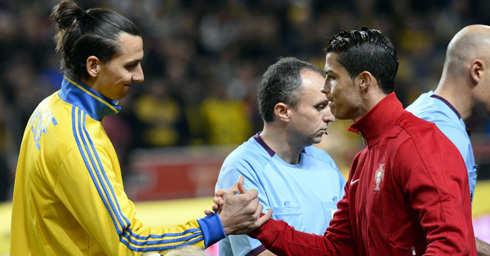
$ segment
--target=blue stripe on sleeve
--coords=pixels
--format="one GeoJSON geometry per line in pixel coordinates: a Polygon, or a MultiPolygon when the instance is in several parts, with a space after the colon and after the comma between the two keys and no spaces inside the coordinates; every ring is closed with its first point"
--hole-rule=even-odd
{"type": "MultiPolygon", "coordinates": [[[[89,157],[91,163],[93,167],[93,171],[96,175],[98,181],[104,192],[103,196],[105,195],[104,199],[108,201],[110,208],[107,208],[112,216],[115,216],[112,218],[117,220],[116,224],[118,231],[118,233],[120,236],[127,227],[123,222],[119,213],[115,208],[114,203],[109,194],[107,187],[104,183],[104,181],[101,176],[100,167],[95,163],[93,155],[97,156],[97,152],[95,150],[91,155],[89,147],[90,141],[88,144],[85,136],[89,137],[85,130],[86,118],[87,115],[83,112],[83,113],[80,110],[80,114],[83,114],[82,120],[81,124],[79,124],[79,128],[80,136],[82,139],[85,150],[85,152],[89,157]],[[120,227],[121,231],[119,231],[120,227]]],[[[93,144],[91,144],[91,148],[94,149],[93,144]]]]}
{"type": "Polygon", "coordinates": [[[189,234],[188,236],[180,238],[172,239],[160,240],[140,241],[136,241],[130,237],[128,233],[126,233],[122,235],[129,240],[132,244],[137,245],[155,245],[171,243],[181,242],[190,240],[200,236],[202,236],[203,235],[199,232],[200,233],[189,234]]]}
{"type": "Polygon", "coordinates": [[[173,249],[177,248],[182,246],[189,245],[199,242],[203,240],[203,238],[201,235],[199,238],[175,245],[165,246],[155,246],[151,247],[149,246],[141,248],[139,247],[135,247],[133,246],[124,239],[121,240],[121,242],[127,246],[129,248],[134,251],[143,251],[141,252],[148,251],[159,251],[173,249]]]}
{"type": "MultiPolygon", "coordinates": [[[[194,233],[198,232],[201,233],[201,229],[199,228],[193,228],[195,229],[190,229],[183,231],[185,232],[173,233],[167,233],[159,235],[151,234],[147,236],[141,236],[135,233],[131,232],[135,238],[144,240],[152,238],[161,238],[175,236],[181,236],[185,235],[189,233],[194,233]]],[[[129,227],[128,229],[130,229],[129,227]]]]}
{"type": "Polygon", "coordinates": [[[130,226],[130,221],[123,215],[118,202],[113,188],[109,180],[102,164],[99,156],[96,150],[93,142],[89,134],[86,129],[85,125],[85,121],[86,115],[84,115],[84,119],[83,132],[87,141],[91,148],[93,153],[93,157],[91,155],[91,160],[95,167],[95,163],[92,157],[96,158],[98,168],[94,168],[101,184],[104,188],[105,194],[110,203],[112,211],[116,215],[120,225],[123,227],[123,230],[130,226]],[[110,189],[110,194],[108,193],[110,189]],[[114,201],[111,199],[114,198],[114,201]],[[105,180],[105,185],[104,183],[105,180]]]}
{"type": "Polygon", "coordinates": [[[201,229],[197,228],[191,229],[178,233],[168,233],[159,235],[151,234],[147,236],[141,236],[133,232],[130,227],[131,223],[122,212],[113,188],[104,170],[103,165],[87,130],[86,129],[86,114],[75,106],[72,110],[74,135],[80,152],[83,159],[100,197],[109,213],[122,243],[132,250],[137,251],[145,251],[166,250],[176,248],[181,246],[198,242],[204,239],[201,229]],[[145,246],[148,245],[157,245],[180,242],[184,242],[177,245],[163,246],[145,246]],[[185,235],[180,238],[170,239],[168,238],[185,235]],[[144,240],[155,239],[151,241],[139,241],[134,239],[144,240]],[[144,246],[144,248],[134,246],[144,246]],[[78,116],[76,111],[78,109],[78,116]]]}
{"type": "MultiPolygon", "coordinates": [[[[109,208],[108,204],[99,185],[98,184],[97,180],[95,177],[94,172],[90,164],[89,163],[83,146],[79,139],[79,129],[81,125],[81,112],[82,111],[78,110],[78,116],[76,110],[79,108],[73,107],[72,110],[72,125],[73,133],[79,149],[79,151],[87,169],[102,200],[107,209],[108,208],[109,208]]],[[[111,217],[119,235],[121,235],[121,231],[116,223],[114,216],[110,214],[111,217]]]]}

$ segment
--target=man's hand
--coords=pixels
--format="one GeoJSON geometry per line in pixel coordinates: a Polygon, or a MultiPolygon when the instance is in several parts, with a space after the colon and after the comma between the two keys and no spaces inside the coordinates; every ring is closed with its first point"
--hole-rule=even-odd
{"type": "Polygon", "coordinates": [[[226,192],[222,189],[221,189],[217,191],[216,192],[214,199],[213,197],[213,202],[215,203],[212,207],[212,211],[207,209],[205,211],[204,209],[204,213],[207,215],[210,215],[214,213],[219,213],[220,211],[221,206],[224,204],[224,201],[221,196],[226,192]],[[219,196],[216,195],[220,194],[219,195],[219,196]]]}
{"type": "MultiPolygon", "coordinates": [[[[264,215],[260,217],[263,207],[259,202],[259,199],[257,198],[258,192],[254,189],[247,191],[243,185],[244,181],[243,175],[239,179],[233,186],[226,190],[218,190],[214,199],[215,206],[213,205],[212,210],[218,213],[225,231],[226,235],[237,234],[246,234],[257,229],[269,220],[272,214],[272,208],[264,215]],[[240,195],[236,195],[239,191],[240,195]]],[[[212,212],[206,209],[205,213],[209,214],[212,212]]]]}

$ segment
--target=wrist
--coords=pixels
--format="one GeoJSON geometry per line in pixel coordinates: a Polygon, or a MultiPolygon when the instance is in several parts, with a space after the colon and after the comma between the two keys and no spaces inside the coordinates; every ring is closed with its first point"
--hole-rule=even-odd
{"type": "Polygon", "coordinates": [[[218,214],[212,214],[210,215],[205,217],[197,220],[200,226],[201,230],[203,234],[205,247],[209,247],[209,246],[226,237],[226,233],[225,233],[223,225],[220,218],[218,214]]]}

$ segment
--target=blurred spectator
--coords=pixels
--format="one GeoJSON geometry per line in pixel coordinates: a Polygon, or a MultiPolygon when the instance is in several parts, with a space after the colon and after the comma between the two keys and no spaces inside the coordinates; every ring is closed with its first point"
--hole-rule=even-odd
{"type": "Polygon", "coordinates": [[[238,145],[248,138],[252,133],[250,121],[247,116],[247,112],[243,101],[233,99],[227,97],[221,85],[213,83],[209,85],[209,94],[199,107],[203,118],[204,124],[200,124],[206,131],[207,138],[206,142],[211,145],[230,144],[238,145]]]}
{"type": "Polygon", "coordinates": [[[144,147],[159,147],[183,145],[187,130],[184,113],[181,107],[174,97],[169,94],[167,86],[164,79],[152,79],[144,84],[144,93],[135,99],[133,109],[135,117],[139,120],[138,124],[142,126],[135,135],[139,141],[139,146],[144,147]]]}

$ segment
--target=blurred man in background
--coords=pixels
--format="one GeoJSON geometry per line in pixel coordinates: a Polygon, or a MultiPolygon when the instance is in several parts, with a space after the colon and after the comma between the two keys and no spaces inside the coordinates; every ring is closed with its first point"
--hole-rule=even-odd
{"type": "MultiPolygon", "coordinates": [[[[423,94],[409,106],[406,109],[421,118],[435,123],[440,130],[456,145],[465,162],[469,180],[471,197],[473,199],[477,176],[477,167],[468,131],[464,122],[471,116],[475,102],[483,103],[490,112],[490,76],[486,76],[490,71],[490,27],[483,25],[472,25],[464,28],[457,33],[448,45],[442,76],[436,89],[423,94]]],[[[479,255],[490,255],[490,245],[476,238],[476,244],[479,255]]]]}

